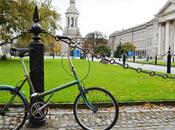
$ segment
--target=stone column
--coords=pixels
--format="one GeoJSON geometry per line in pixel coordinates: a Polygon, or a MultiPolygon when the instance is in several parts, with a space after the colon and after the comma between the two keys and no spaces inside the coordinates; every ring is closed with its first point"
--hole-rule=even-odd
{"type": "Polygon", "coordinates": [[[173,26],[174,22],[173,19],[170,23],[170,44],[171,52],[175,51],[174,50],[174,24],[173,26]]]}
{"type": "Polygon", "coordinates": [[[170,42],[170,21],[168,21],[166,22],[166,26],[165,39],[165,53],[167,53],[169,48],[170,42]]]}
{"type": "Polygon", "coordinates": [[[158,26],[158,55],[161,55],[162,45],[161,47],[162,37],[162,27],[161,22],[158,26]]]}
{"type": "Polygon", "coordinates": [[[173,52],[175,55],[175,20],[174,18],[173,25],[173,43],[174,49],[173,47],[173,52]]]}

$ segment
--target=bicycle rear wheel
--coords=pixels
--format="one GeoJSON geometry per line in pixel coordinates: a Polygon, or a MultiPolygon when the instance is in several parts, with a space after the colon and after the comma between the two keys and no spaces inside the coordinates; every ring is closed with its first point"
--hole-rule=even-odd
{"type": "Polygon", "coordinates": [[[7,130],[18,130],[22,127],[26,120],[27,116],[27,108],[28,106],[26,101],[21,93],[17,92],[16,91],[14,88],[4,86],[0,86],[0,129],[7,130]]]}
{"type": "Polygon", "coordinates": [[[108,130],[112,128],[116,123],[118,118],[119,108],[118,110],[118,105],[115,99],[112,95],[112,94],[105,90],[101,88],[93,87],[95,88],[90,88],[85,90],[85,94],[87,99],[90,104],[96,108],[97,108],[97,112],[94,112],[89,108],[85,104],[81,94],[78,95],[75,101],[74,106],[74,115],[77,122],[83,129],[88,130],[108,130]]]}

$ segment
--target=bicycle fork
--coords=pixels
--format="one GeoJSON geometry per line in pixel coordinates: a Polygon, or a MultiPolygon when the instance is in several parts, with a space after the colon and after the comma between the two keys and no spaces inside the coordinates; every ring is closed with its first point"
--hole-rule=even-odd
{"type": "Polygon", "coordinates": [[[81,97],[82,97],[85,104],[85,105],[95,113],[99,110],[87,100],[86,95],[87,92],[84,90],[83,91],[83,87],[80,83],[80,80],[79,80],[75,70],[71,59],[70,60],[70,56],[68,56],[68,60],[69,62],[70,68],[74,76],[75,80],[79,81],[78,82],[77,85],[79,89],[81,97]]]}
{"type": "Polygon", "coordinates": [[[86,106],[87,107],[93,111],[95,114],[98,110],[98,108],[96,107],[88,101],[88,100],[86,96],[86,92],[87,94],[86,90],[81,89],[80,91],[81,97],[82,97],[84,102],[86,106]]]}

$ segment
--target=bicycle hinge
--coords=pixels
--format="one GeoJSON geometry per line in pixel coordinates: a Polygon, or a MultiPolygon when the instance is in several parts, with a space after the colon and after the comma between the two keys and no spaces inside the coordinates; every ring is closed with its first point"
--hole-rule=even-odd
{"type": "Polygon", "coordinates": [[[35,97],[39,96],[39,93],[33,93],[33,95],[32,93],[30,97],[33,98],[37,98],[35,97]]]}

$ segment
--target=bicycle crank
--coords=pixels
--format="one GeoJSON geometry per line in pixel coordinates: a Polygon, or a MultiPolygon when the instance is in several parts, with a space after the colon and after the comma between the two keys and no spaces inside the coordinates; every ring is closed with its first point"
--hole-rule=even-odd
{"type": "Polygon", "coordinates": [[[31,109],[30,111],[32,116],[38,119],[44,118],[47,114],[48,113],[48,109],[46,108],[47,104],[48,103],[44,104],[43,102],[34,102],[36,103],[32,104],[31,109]]]}

